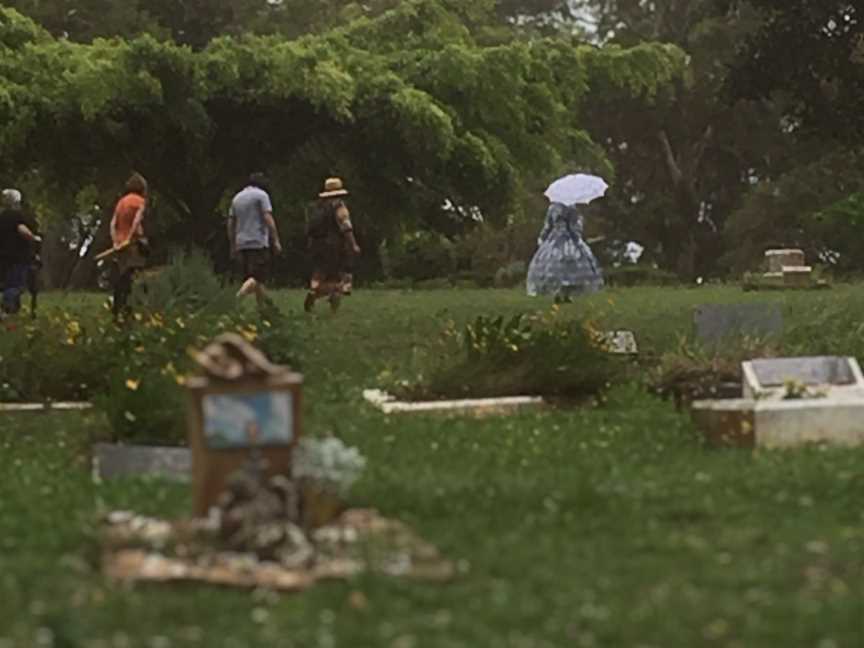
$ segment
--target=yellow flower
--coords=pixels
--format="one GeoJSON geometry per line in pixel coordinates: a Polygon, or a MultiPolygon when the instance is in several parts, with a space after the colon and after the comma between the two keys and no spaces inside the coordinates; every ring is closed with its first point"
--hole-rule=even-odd
{"type": "Polygon", "coordinates": [[[185,385],[186,381],[185,377],[180,375],[176,375],[175,378],[176,383],[181,386],[185,385]]]}
{"type": "Polygon", "coordinates": [[[182,319],[178,317],[179,318],[176,318],[175,322],[180,329],[185,329],[185,324],[182,319]]]}
{"type": "Polygon", "coordinates": [[[241,334],[249,343],[254,342],[257,338],[257,333],[253,330],[241,330],[241,334]]]}
{"type": "Polygon", "coordinates": [[[140,385],[140,380],[128,379],[125,384],[128,389],[132,391],[137,391],[140,385]]]}

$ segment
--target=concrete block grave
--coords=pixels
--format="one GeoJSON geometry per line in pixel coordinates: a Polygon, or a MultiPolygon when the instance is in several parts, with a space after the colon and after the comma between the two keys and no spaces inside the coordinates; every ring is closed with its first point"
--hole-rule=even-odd
{"type": "Polygon", "coordinates": [[[189,449],[181,447],[133,446],[102,443],[94,445],[92,452],[92,467],[94,477],[102,480],[125,477],[156,477],[184,482],[189,482],[191,473],[191,453],[189,449]]]}
{"type": "MultiPolygon", "coordinates": [[[[385,414],[412,414],[435,413],[460,415],[464,414],[480,416],[506,415],[528,408],[544,407],[547,403],[542,397],[532,396],[517,396],[489,398],[431,401],[401,401],[385,391],[377,389],[368,389],[363,392],[364,400],[385,414]]],[[[628,330],[616,330],[603,333],[602,344],[610,355],[634,357],[639,355],[639,349],[635,334],[628,330]]]]}
{"type": "Polygon", "coordinates": [[[864,445],[864,378],[855,358],[833,357],[810,358],[788,358],[757,360],[743,363],[744,385],[744,398],[736,400],[709,400],[695,402],[692,407],[693,420],[712,444],[772,449],[791,448],[817,443],[826,443],[849,446],[864,445]]]}
{"type": "Polygon", "coordinates": [[[743,392],[744,398],[781,400],[796,396],[795,392],[789,395],[789,390],[801,392],[797,396],[825,397],[836,399],[864,399],[864,376],[856,359],[851,357],[811,357],[809,358],[793,358],[761,359],[743,363],[742,370],[744,379],[743,392]]]}

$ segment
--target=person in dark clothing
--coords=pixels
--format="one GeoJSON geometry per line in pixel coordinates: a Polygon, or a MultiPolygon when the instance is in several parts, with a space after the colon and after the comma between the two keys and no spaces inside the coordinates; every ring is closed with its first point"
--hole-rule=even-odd
{"type": "Polygon", "coordinates": [[[316,210],[307,228],[308,243],[314,267],[309,291],[304,301],[304,309],[309,313],[319,298],[328,298],[332,309],[337,309],[343,295],[351,294],[353,281],[352,270],[353,258],[361,252],[355,238],[348,208],[343,199],[348,193],[340,178],[330,178],[325,183],[325,190],[320,195],[316,210]]]}
{"type": "Polygon", "coordinates": [[[27,286],[33,260],[34,246],[41,242],[41,238],[34,233],[22,209],[22,193],[14,189],[7,189],[2,192],[2,202],[3,208],[0,214],[0,282],[2,282],[2,313],[7,314],[19,313],[21,306],[21,295],[27,286]]]}

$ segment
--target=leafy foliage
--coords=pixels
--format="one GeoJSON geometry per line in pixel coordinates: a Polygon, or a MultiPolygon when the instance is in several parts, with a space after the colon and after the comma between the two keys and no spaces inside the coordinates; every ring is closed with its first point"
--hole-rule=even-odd
{"type": "MultiPolygon", "coordinates": [[[[64,195],[75,195],[82,186],[119,186],[131,167],[143,172],[154,188],[154,219],[163,237],[197,243],[225,261],[224,233],[219,221],[227,198],[252,168],[270,167],[278,213],[291,213],[317,191],[322,177],[338,173],[350,180],[356,213],[374,215],[363,228],[369,250],[404,227],[446,231],[463,227],[466,214],[477,208],[488,220],[501,223],[518,208],[521,196],[533,179],[556,173],[576,161],[603,161],[602,151],[591,142],[579,121],[580,108],[595,86],[614,87],[647,102],[683,68],[683,55],[677,48],[646,44],[634,49],[596,49],[565,37],[484,45],[470,31],[470,12],[444,0],[411,0],[373,19],[361,17],[339,28],[291,41],[272,37],[221,37],[197,52],[147,35],[128,40],[97,40],[88,45],[43,37],[28,45],[15,38],[0,67],[0,104],[8,120],[0,144],[0,157],[16,168],[34,168],[64,195]]],[[[8,9],[4,14],[21,26],[27,23],[8,9]]],[[[303,235],[286,224],[294,241],[303,235]]],[[[106,191],[101,204],[110,204],[114,198],[106,191]]]]}
{"type": "Polygon", "coordinates": [[[860,269],[862,246],[862,224],[855,195],[864,190],[861,178],[864,171],[864,157],[857,151],[838,150],[809,164],[799,166],[774,180],[763,182],[753,189],[727,223],[725,235],[729,244],[728,264],[740,272],[757,267],[766,249],[772,247],[800,247],[806,251],[811,262],[832,260],[840,273],[860,269]]]}
{"type": "Polygon", "coordinates": [[[559,308],[548,313],[532,315],[518,314],[512,317],[496,316],[479,316],[459,334],[452,323],[445,333],[439,349],[421,363],[418,378],[410,380],[401,379],[390,371],[383,376],[389,387],[401,395],[414,399],[458,398],[535,395],[579,400],[601,394],[615,378],[622,375],[624,367],[606,352],[601,336],[590,324],[561,318],[559,308]]]}
{"type": "Polygon", "coordinates": [[[786,105],[796,130],[803,130],[806,135],[824,137],[846,145],[864,143],[864,120],[860,108],[864,99],[864,17],[860,3],[838,0],[811,2],[807,0],[750,0],[767,18],[762,27],[739,53],[732,81],[733,90],[737,96],[763,98],[779,95],[787,97],[786,105]]]}
{"type": "Polygon", "coordinates": [[[144,442],[181,443],[185,438],[183,381],[195,368],[187,350],[202,347],[220,332],[236,331],[261,349],[275,362],[297,367],[301,361],[299,334],[291,317],[275,311],[262,317],[238,309],[237,301],[226,294],[202,257],[180,257],[157,277],[142,282],[151,286],[131,321],[119,327],[109,322],[110,314],[81,317],[60,308],[32,322],[6,322],[0,340],[0,399],[32,401],[57,400],[91,400],[108,416],[115,439],[144,442]]]}

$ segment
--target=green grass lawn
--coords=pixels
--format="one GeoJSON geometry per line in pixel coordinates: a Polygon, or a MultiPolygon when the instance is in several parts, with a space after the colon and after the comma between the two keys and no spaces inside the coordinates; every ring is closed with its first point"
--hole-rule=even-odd
{"type": "MultiPolygon", "coordinates": [[[[336,433],[369,457],[369,469],[354,491],[353,504],[374,507],[410,523],[460,565],[461,576],[449,586],[431,586],[378,577],[321,586],[305,594],[284,596],[192,587],[114,588],[98,574],[97,520],[102,512],[121,508],[162,515],[182,515],[191,508],[187,488],[149,479],[93,484],[86,457],[89,441],[104,434],[104,423],[96,415],[3,416],[0,435],[0,648],[41,646],[106,648],[136,646],[457,647],[771,647],[860,648],[864,645],[864,450],[816,449],[773,453],[705,449],[686,416],[634,386],[616,385],[603,408],[542,411],[495,419],[388,418],[363,405],[361,394],[387,366],[409,365],[412,354],[429,346],[449,318],[461,323],[479,314],[514,313],[542,306],[518,293],[502,291],[360,292],[333,319],[325,309],[306,319],[307,434],[336,433]],[[357,591],[365,596],[366,606],[350,605],[357,591]]],[[[608,326],[633,328],[648,354],[675,348],[697,303],[766,300],[782,301],[788,319],[804,326],[864,300],[863,287],[848,286],[826,293],[746,295],[733,288],[620,290],[565,306],[566,312],[589,315],[608,326]]],[[[96,299],[73,296],[46,300],[73,309],[96,304],[96,299]]],[[[300,307],[301,293],[280,293],[282,306],[300,307]]],[[[814,341],[814,350],[832,350],[832,340],[814,341]]]]}

